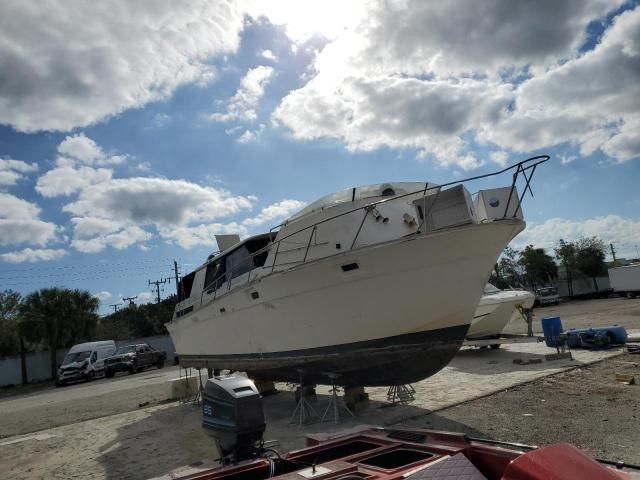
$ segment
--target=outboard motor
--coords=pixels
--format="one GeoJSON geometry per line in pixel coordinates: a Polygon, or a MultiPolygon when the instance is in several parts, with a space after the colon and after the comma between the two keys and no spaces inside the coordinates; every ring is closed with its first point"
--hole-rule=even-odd
{"type": "Polygon", "coordinates": [[[253,382],[249,378],[237,375],[229,375],[208,379],[203,394],[203,426],[207,432],[216,439],[220,450],[222,463],[234,463],[241,460],[254,458],[262,454],[262,437],[266,427],[261,397],[253,382]]]}

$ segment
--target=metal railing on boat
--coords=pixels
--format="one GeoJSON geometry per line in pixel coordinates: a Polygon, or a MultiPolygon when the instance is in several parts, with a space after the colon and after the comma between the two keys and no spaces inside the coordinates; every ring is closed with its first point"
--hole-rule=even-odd
{"type": "MultiPolygon", "coordinates": [[[[423,189],[392,196],[363,205],[340,213],[306,226],[275,240],[277,234],[276,230],[286,226],[287,222],[275,226],[268,232],[275,237],[268,245],[252,253],[238,265],[232,265],[231,271],[225,271],[215,278],[203,288],[200,300],[202,304],[204,295],[214,293],[213,298],[206,300],[211,301],[216,300],[219,290],[230,291],[232,287],[232,280],[246,273],[246,264],[255,264],[254,259],[259,255],[268,253],[275,247],[273,258],[271,265],[252,268],[248,270],[247,280],[237,286],[244,286],[251,282],[251,273],[258,268],[271,268],[271,274],[275,271],[276,266],[296,265],[306,263],[309,251],[318,226],[358,211],[363,211],[364,215],[348,250],[353,250],[368,215],[375,211],[378,206],[390,202],[421,193],[426,201],[426,193],[435,189],[435,199],[431,205],[431,209],[435,205],[439,194],[443,187],[458,185],[478,180],[494,177],[505,173],[514,170],[509,194],[502,219],[517,217],[520,211],[523,199],[527,191],[533,196],[531,188],[531,181],[538,166],[550,159],[550,155],[538,155],[524,160],[498,171],[432,186],[427,182],[423,189]],[[302,260],[277,264],[278,255],[284,253],[281,249],[282,243],[298,234],[310,230],[309,241],[305,244],[294,242],[301,246],[286,250],[286,253],[304,249],[304,254],[302,260]],[[522,193],[514,198],[517,183],[521,175],[524,179],[525,183],[522,193]],[[517,202],[513,215],[508,217],[509,210],[512,201],[517,202]],[[234,271],[242,270],[240,275],[234,276],[234,271]],[[226,284],[226,289],[221,287],[226,284]]],[[[417,230],[422,228],[430,213],[424,208],[424,213],[417,230]]]]}

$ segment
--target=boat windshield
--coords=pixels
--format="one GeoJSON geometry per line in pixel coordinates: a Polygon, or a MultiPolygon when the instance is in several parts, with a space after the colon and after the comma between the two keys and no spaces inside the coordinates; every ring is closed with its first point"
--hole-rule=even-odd
{"type": "MultiPolygon", "coordinates": [[[[297,219],[315,211],[322,210],[339,204],[368,198],[400,195],[407,194],[428,188],[436,187],[437,185],[432,183],[418,182],[393,182],[389,183],[382,183],[350,188],[342,191],[331,193],[308,205],[303,209],[292,216],[286,221],[291,221],[297,219]]],[[[437,191],[433,188],[432,193],[437,191]]]]}

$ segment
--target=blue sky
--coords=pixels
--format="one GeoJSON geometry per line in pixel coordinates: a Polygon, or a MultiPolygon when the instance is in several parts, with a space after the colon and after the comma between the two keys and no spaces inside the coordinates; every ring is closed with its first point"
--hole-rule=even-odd
{"type": "MultiPolygon", "coordinates": [[[[170,277],[173,258],[185,274],[217,249],[213,234],[237,232],[246,235],[268,229],[318,197],[350,186],[394,180],[446,182],[493,171],[531,155],[547,152],[553,159],[536,173],[533,198],[527,198],[524,209],[529,228],[514,241],[516,248],[531,243],[550,248],[560,237],[570,240],[594,234],[614,244],[620,256],[635,257],[640,247],[640,69],[640,8],[636,2],[566,1],[541,4],[498,1],[461,5],[418,2],[353,2],[346,11],[338,2],[196,2],[188,7],[167,2],[132,5],[115,1],[100,5],[69,2],[47,4],[37,11],[19,2],[9,4],[0,26],[0,285],[26,293],[36,288],[56,285],[88,289],[101,297],[103,313],[123,296],[138,295],[141,301],[151,300],[147,281],[170,277]],[[44,29],[42,15],[52,19],[44,29]]],[[[511,182],[505,177],[469,186],[470,190],[511,182]]],[[[174,284],[166,285],[163,296],[174,291],[174,284]]]]}

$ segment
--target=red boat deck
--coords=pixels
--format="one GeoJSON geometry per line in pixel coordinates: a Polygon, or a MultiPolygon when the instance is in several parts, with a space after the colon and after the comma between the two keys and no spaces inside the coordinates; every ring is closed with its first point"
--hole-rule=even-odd
{"type": "Polygon", "coordinates": [[[387,430],[380,428],[370,428],[353,433],[307,435],[307,447],[278,457],[261,458],[229,466],[222,466],[163,477],[182,480],[265,480],[271,478],[282,480],[423,480],[432,479],[505,480],[528,479],[532,480],[607,479],[613,480],[639,478],[638,475],[604,466],[569,444],[553,445],[529,451],[512,449],[468,440],[463,434],[422,430],[387,430]]]}

